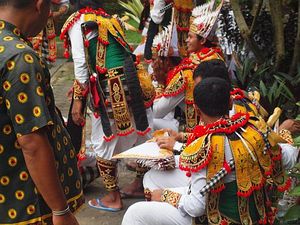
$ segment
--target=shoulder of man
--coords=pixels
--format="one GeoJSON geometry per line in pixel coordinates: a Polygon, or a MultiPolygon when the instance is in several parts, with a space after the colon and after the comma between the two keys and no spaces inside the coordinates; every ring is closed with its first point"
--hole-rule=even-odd
{"type": "Polygon", "coordinates": [[[20,56],[23,55],[28,54],[37,59],[38,59],[38,55],[35,52],[31,47],[21,40],[15,37],[11,36],[5,36],[2,38],[11,38],[11,40],[9,41],[0,41],[0,69],[2,70],[7,64],[11,59],[16,58],[20,55],[20,56]]]}

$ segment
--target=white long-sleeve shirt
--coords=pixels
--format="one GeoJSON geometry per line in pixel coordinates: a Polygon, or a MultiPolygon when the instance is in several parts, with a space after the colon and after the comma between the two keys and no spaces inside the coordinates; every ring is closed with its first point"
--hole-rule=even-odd
{"type": "Polygon", "coordinates": [[[162,97],[154,101],[153,106],[153,114],[154,118],[161,119],[165,117],[168,113],[175,109],[176,106],[179,106],[184,112],[185,104],[184,100],[185,98],[185,92],[183,92],[175,96],[169,97],[162,97]]]}
{"type": "MultiPolygon", "coordinates": [[[[71,44],[71,48],[72,56],[74,63],[74,67],[75,79],[76,79],[81,83],[85,83],[88,79],[89,77],[88,68],[85,55],[83,37],[81,28],[81,24],[84,23],[84,15],[81,15],[80,19],[74,23],[74,24],[70,29],[68,32],[71,44]]],[[[96,31],[92,31],[86,35],[87,39],[90,40],[98,35],[96,31]]]]}
{"type": "Polygon", "coordinates": [[[165,0],[154,0],[153,5],[153,7],[151,11],[150,12],[150,16],[154,23],[159,24],[161,23],[164,17],[165,12],[160,12],[161,9],[166,6],[166,4],[165,0]]]}

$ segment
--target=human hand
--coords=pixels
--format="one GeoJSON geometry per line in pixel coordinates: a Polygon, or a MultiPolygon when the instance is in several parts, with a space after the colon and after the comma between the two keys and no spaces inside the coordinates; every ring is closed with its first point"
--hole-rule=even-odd
{"type": "Polygon", "coordinates": [[[289,119],[285,120],[281,125],[280,123],[279,130],[280,130],[284,129],[289,131],[293,134],[300,132],[300,121],[291,119],[289,119]]]}
{"type": "Polygon", "coordinates": [[[173,151],[174,147],[176,141],[174,137],[168,136],[170,137],[166,137],[162,136],[163,137],[157,137],[156,141],[158,145],[161,149],[165,149],[173,151]]]}
{"type": "Polygon", "coordinates": [[[180,133],[177,132],[169,128],[163,129],[164,132],[167,132],[170,137],[174,137],[176,141],[179,141],[180,137],[180,133]]]}
{"type": "Polygon", "coordinates": [[[82,113],[82,109],[83,105],[82,100],[77,99],[76,98],[73,102],[72,112],[71,113],[73,121],[76,125],[81,126],[85,123],[85,121],[84,117],[82,113]]]}
{"type": "Polygon", "coordinates": [[[53,216],[53,225],[79,225],[79,224],[74,215],[70,212],[65,215],[61,216],[53,216]]]}
{"type": "Polygon", "coordinates": [[[159,189],[152,191],[151,196],[151,201],[156,201],[160,202],[161,200],[161,198],[163,191],[162,189],[159,189]]]}

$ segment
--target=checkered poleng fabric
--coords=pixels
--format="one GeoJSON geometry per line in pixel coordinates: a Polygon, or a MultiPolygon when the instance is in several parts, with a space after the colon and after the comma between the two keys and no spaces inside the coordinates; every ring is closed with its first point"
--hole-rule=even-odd
{"type": "MultiPolygon", "coordinates": [[[[227,171],[224,166],[217,174],[210,179],[204,187],[200,190],[200,194],[203,196],[211,190],[212,190],[217,183],[229,173],[227,171]]],[[[232,158],[228,163],[228,164],[232,171],[235,167],[234,163],[234,161],[232,158]]]]}
{"type": "Polygon", "coordinates": [[[93,167],[84,167],[80,168],[81,175],[82,179],[82,184],[83,188],[87,188],[85,187],[93,181],[100,176],[99,170],[98,170],[97,166],[93,167]]]}
{"type": "Polygon", "coordinates": [[[42,39],[42,47],[41,54],[42,54],[41,56],[45,63],[48,65],[50,64],[50,61],[48,60],[49,52],[48,45],[48,41],[46,35],[46,31],[44,28],[42,39]]]}

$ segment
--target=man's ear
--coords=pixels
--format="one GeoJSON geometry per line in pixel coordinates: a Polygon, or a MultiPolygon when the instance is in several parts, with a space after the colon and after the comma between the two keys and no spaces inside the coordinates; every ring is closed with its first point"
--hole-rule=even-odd
{"type": "Polygon", "coordinates": [[[34,0],[35,7],[37,12],[40,14],[41,14],[42,10],[42,4],[45,3],[43,2],[47,0],[34,0]]]}
{"type": "Polygon", "coordinates": [[[204,45],[205,44],[207,39],[206,38],[202,38],[200,41],[201,45],[204,45]]]}

